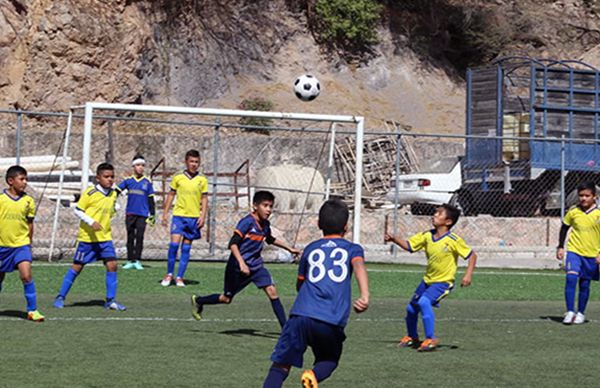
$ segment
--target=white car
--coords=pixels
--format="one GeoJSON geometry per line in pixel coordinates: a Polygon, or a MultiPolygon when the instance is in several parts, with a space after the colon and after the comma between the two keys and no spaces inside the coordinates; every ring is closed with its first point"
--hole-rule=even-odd
{"type": "MultiPolygon", "coordinates": [[[[461,172],[461,165],[460,160],[456,157],[439,159],[417,173],[405,175],[401,175],[398,180],[398,206],[410,205],[412,214],[433,214],[435,207],[445,203],[450,203],[453,195],[460,188],[462,183],[461,172]]],[[[396,179],[392,176],[391,188],[387,196],[388,200],[394,203],[396,194],[396,179]]]]}

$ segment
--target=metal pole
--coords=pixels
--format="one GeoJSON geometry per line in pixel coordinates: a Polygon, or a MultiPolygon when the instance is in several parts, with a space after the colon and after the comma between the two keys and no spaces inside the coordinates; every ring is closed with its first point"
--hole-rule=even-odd
{"type": "Polygon", "coordinates": [[[566,198],[565,187],[565,146],[564,133],[561,137],[560,165],[561,166],[560,173],[561,171],[560,180],[560,207],[561,221],[564,217],[565,213],[565,202],[566,198]]]}
{"type": "MultiPolygon", "coordinates": [[[[398,230],[399,220],[398,213],[399,205],[399,178],[401,173],[400,169],[401,147],[401,135],[399,132],[397,135],[396,153],[395,166],[395,181],[394,204],[393,229],[393,234],[398,230]]],[[[392,244],[392,251],[394,259],[396,258],[398,250],[395,244],[392,244]]]]}
{"type": "Polygon", "coordinates": [[[86,103],[85,107],[84,120],[83,152],[81,166],[82,172],[81,189],[82,193],[87,187],[89,183],[90,155],[91,150],[92,128],[92,121],[93,107],[91,103],[86,103]]]}
{"type": "Polygon", "coordinates": [[[60,208],[62,197],[63,186],[67,160],[69,142],[72,125],[72,118],[73,110],[70,110],[67,122],[67,129],[65,135],[65,141],[63,147],[63,156],[61,168],[61,173],[59,177],[58,192],[58,196],[56,200],[55,211],[51,239],[50,249],[48,259],[49,263],[52,261],[54,246],[55,244],[56,232],[58,228],[58,223],[60,208]]]}
{"type": "Polygon", "coordinates": [[[216,222],[217,200],[218,180],[220,137],[220,132],[221,120],[218,118],[216,122],[214,130],[213,153],[213,181],[210,217],[210,230],[209,235],[210,239],[209,246],[209,253],[212,257],[215,255],[216,241],[216,222]]]}
{"type": "Polygon", "coordinates": [[[17,115],[16,137],[16,165],[20,165],[21,153],[21,145],[22,133],[23,115],[20,109],[19,108],[17,115]]]}
{"type": "Polygon", "coordinates": [[[335,142],[336,126],[335,122],[330,125],[331,134],[329,154],[328,163],[327,177],[326,181],[325,200],[328,200],[330,196],[331,181],[333,172],[334,154],[335,142]]]}
{"type": "Polygon", "coordinates": [[[364,131],[364,124],[365,120],[364,117],[356,117],[357,121],[356,132],[356,160],[355,183],[354,211],[353,230],[353,242],[358,244],[360,241],[360,235],[361,225],[360,227],[361,217],[362,183],[363,165],[364,131]]]}

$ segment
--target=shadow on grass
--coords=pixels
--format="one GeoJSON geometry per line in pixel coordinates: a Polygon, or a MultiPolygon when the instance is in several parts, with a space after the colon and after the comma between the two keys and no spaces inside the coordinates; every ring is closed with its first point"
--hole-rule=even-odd
{"type": "Polygon", "coordinates": [[[268,332],[264,332],[253,329],[237,329],[235,330],[228,330],[219,332],[219,334],[223,334],[232,336],[241,337],[246,336],[257,337],[277,339],[279,337],[279,333],[268,332]]]}
{"type": "Polygon", "coordinates": [[[562,322],[564,318],[563,316],[540,316],[539,318],[542,320],[547,320],[558,323],[562,323],[562,322]]]}
{"type": "Polygon", "coordinates": [[[27,313],[23,311],[11,310],[2,310],[4,311],[0,311],[0,316],[18,318],[26,320],[27,318],[27,313]]]}
{"type": "Polygon", "coordinates": [[[90,301],[78,302],[73,303],[69,306],[76,307],[91,307],[104,306],[105,302],[104,300],[88,300],[90,301]]]}

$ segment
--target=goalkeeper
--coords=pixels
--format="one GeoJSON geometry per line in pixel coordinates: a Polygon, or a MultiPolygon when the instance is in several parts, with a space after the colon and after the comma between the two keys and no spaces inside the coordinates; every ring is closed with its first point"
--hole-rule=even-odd
{"type": "Polygon", "coordinates": [[[142,253],[144,236],[146,224],[154,225],[155,221],[155,210],[154,191],[152,182],[149,177],[144,176],[145,164],[144,156],[136,154],[132,160],[133,174],[129,177],[118,184],[116,189],[119,194],[127,190],[126,222],[127,238],[127,256],[128,262],[122,267],[125,269],[136,269],[141,270],[144,268],[140,262],[142,253]]]}

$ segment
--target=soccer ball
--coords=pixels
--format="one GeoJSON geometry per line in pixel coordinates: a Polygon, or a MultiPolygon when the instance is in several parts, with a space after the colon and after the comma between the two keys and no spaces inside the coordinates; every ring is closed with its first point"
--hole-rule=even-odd
{"type": "Polygon", "coordinates": [[[320,84],[317,78],[308,74],[299,76],[294,83],[294,91],[296,96],[303,101],[311,101],[315,99],[320,93],[320,84]]]}

